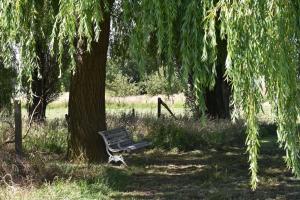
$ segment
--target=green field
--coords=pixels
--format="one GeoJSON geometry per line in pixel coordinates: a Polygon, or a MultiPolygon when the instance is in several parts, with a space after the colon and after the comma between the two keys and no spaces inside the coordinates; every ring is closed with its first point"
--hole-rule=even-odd
{"type": "MultiPolygon", "coordinates": [[[[157,102],[155,101],[147,102],[147,97],[139,96],[143,99],[137,99],[132,102],[128,102],[125,98],[120,97],[119,101],[112,99],[112,97],[108,95],[107,100],[106,106],[106,110],[107,114],[118,115],[122,113],[132,113],[133,108],[136,114],[150,114],[156,117],[157,113],[157,102]]],[[[68,104],[66,100],[58,100],[51,103],[47,106],[46,116],[48,119],[63,118],[68,112],[68,107],[67,109],[68,104]]],[[[181,99],[175,98],[172,103],[166,99],[167,104],[175,115],[185,115],[184,101],[181,99]]],[[[170,114],[163,107],[162,112],[167,116],[170,114]]],[[[26,109],[23,109],[23,113],[26,113],[26,109]]],[[[151,97],[156,100],[157,97],[151,97]]]]}

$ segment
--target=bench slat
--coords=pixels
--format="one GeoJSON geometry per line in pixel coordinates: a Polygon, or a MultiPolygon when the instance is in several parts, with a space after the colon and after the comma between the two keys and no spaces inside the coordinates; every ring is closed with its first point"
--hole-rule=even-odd
{"type": "Polygon", "coordinates": [[[128,136],[129,137],[128,133],[124,131],[122,132],[116,133],[107,135],[105,136],[107,140],[111,140],[115,138],[121,138],[126,136],[127,137],[128,136]]]}
{"type": "Polygon", "coordinates": [[[134,144],[132,140],[127,140],[129,141],[124,141],[120,143],[120,146],[123,148],[125,148],[133,144],[134,144]]]}
{"type": "Polygon", "coordinates": [[[124,142],[131,141],[131,139],[129,138],[124,138],[122,139],[110,141],[108,143],[110,146],[116,144],[123,143],[124,142]]]}
{"type": "Polygon", "coordinates": [[[105,131],[102,132],[106,135],[122,132],[127,130],[124,128],[118,128],[114,129],[105,131]]]}
{"type": "Polygon", "coordinates": [[[126,129],[123,126],[122,128],[118,128],[107,131],[101,131],[99,132],[104,139],[108,149],[112,152],[127,151],[132,151],[140,149],[148,146],[152,144],[150,143],[145,141],[137,143],[134,143],[126,129]]]}
{"type": "Polygon", "coordinates": [[[152,144],[149,142],[144,141],[142,142],[136,143],[129,146],[127,146],[125,150],[130,151],[132,151],[140,149],[148,146],[152,144]]]}

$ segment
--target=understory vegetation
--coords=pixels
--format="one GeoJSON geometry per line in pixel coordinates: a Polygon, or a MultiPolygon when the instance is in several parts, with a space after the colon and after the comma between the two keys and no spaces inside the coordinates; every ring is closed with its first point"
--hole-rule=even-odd
{"type": "MultiPolygon", "coordinates": [[[[158,120],[153,115],[128,112],[117,115],[107,115],[107,122],[108,128],[124,126],[131,132],[134,140],[144,139],[153,142],[152,146],[143,153],[131,154],[126,154],[125,158],[129,166],[125,167],[119,164],[111,165],[86,164],[80,160],[66,161],[66,154],[68,146],[67,141],[68,136],[67,123],[62,119],[52,119],[43,124],[34,124],[24,139],[25,158],[18,158],[10,152],[14,150],[11,145],[1,146],[0,157],[2,161],[0,168],[1,183],[0,191],[0,199],[89,199],[199,199],[203,198],[210,199],[260,199],[269,198],[297,199],[300,187],[300,181],[293,178],[291,173],[284,167],[283,152],[276,143],[276,126],[265,122],[260,124],[260,133],[262,141],[262,152],[259,160],[261,164],[259,189],[253,193],[248,186],[248,171],[246,150],[244,146],[245,137],[245,127],[243,121],[233,123],[227,120],[207,120],[205,124],[183,116],[177,120],[166,116],[158,120]]],[[[10,127],[9,123],[1,125],[1,144],[9,138],[10,127]]]]}
{"type": "Polygon", "coordinates": [[[143,77],[134,79],[134,77],[128,75],[122,71],[122,66],[117,66],[111,62],[110,63],[107,72],[107,89],[111,91],[114,96],[119,96],[123,97],[125,96],[145,94],[152,95],[164,94],[168,95],[180,93],[184,90],[183,84],[177,76],[173,77],[171,83],[166,77],[162,68],[160,68],[157,72],[153,72],[148,74],[143,77]]]}

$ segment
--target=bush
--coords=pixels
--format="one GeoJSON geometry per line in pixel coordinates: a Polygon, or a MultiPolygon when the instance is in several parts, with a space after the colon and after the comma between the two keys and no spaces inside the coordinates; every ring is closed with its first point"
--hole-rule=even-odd
{"type": "Polygon", "coordinates": [[[168,150],[177,149],[181,151],[187,151],[204,148],[214,147],[220,147],[226,145],[232,145],[242,146],[245,142],[245,126],[241,122],[234,124],[227,120],[219,120],[213,121],[207,120],[204,125],[199,121],[192,120],[189,118],[181,118],[177,120],[170,118],[164,118],[158,119],[150,115],[133,115],[129,113],[118,116],[112,115],[107,115],[108,129],[112,128],[124,126],[132,132],[134,138],[138,138],[140,139],[144,137],[153,143],[153,147],[156,148],[168,150]]]}
{"type": "Polygon", "coordinates": [[[140,90],[137,84],[132,82],[131,81],[129,78],[124,75],[120,74],[122,73],[119,73],[115,74],[113,81],[107,81],[107,83],[106,84],[108,89],[114,93],[114,96],[121,96],[138,95],[140,92],[140,90]]]}
{"type": "Polygon", "coordinates": [[[137,84],[129,77],[123,74],[116,64],[112,61],[108,61],[108,67],[106,77],[106,87],[111,91],[112,91],[114,96],[119,96],[138,95],[140,92],[140,90],[137,84]]]}
{"type": "MultiPolygon", "coordinates": [[[[146,93],[150,95],[165,94],[170,95],[168,94],[173,94],[178,93],[183,91],[183,87],[181,82],[177,77],[173,77],[170,83],[167,79],[163,74],[163,70],[161,67],[158,72],[155,72],[149,75],[145,76],[143,80],[141,80],[133,75],[132,73],[126,74],[128,73],[123,72],[118,63],[111,60],[109,60],[108,63],[106,78],[107,79],[106,84],[107,88],[112,91],[114,96],[120,96],[137,95],[146,93]]],[[[139,71],[135,71],[137,77],[138,75],[139,71]]]]}
{"type": "Polygon", "coordinates": [[[166,77],[167,76],[163,76],[163,70],[161,69],[160,68],[159,72],[152,74],[146,78],[146,80],[141,83],[141,87],[143,87],[146,93],[151,95],[164,94],[173,94],[178,93],[183,91],[183,87],[181,83],[178,79],[177,77],[173,77],[171,81],[171,83],[169,83],[166,77]]]}
{"type": "Polygon", "coordinates": [[[29,134],[27,135],[29,136],[25,138],[24,145],[25,149],[29,151],[33,151],[37,150],[49,153],[55,153],[60,154],[66,152],[67,152],[67,138],[68,134],[66,121],[64,120],[55,119],[50,121],[45,124],[33,124],[29,134]]]}
{"type": "Polygon", "coordinates": [[[155,147],[156,147],[168,150],[177,149],[183,151],[187,151],[204,148],[214,147],[214,148],[232,144],[239,145],[243,145],[245,140],[244,133],[245,129],[242,124],[233,124],[229,121],[221,121],[217,122],[211,121],[206,121],[205,125],[198,121],[194,121],[183,119],[178,121],[171,119],[164,119],[161,121],[152,122],[152,128],[149,133],[149,137],[153,143],[155,147]]]}
{"type": "Polygon", "coordinates": [[[158,127],[156,131],[152,130],[149,136],[150,136],[154,146],[160,148],[168,150],[175,149],[186,151],[195,149],[198,146],[207,145],[205,141],[200,137],[189,131],[183,127],[177,127],[173,122],[169,121],[164,121],[164,123],[160,123],[160,122],[157,123],[158,127]]]}

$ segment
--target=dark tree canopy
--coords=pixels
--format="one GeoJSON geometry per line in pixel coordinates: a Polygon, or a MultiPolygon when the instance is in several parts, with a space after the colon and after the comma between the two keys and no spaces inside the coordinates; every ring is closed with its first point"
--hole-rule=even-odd
{"type": "Polygon", "coordinates": [[[10,68],[8,69],[3,67],[5,66],[0,62],[0,103],[0,112],[5,108],[11,109],[11,99],[15,88],[15,81],[14,81],[16,74],[15,70],[10,68]]]}

